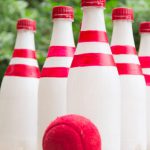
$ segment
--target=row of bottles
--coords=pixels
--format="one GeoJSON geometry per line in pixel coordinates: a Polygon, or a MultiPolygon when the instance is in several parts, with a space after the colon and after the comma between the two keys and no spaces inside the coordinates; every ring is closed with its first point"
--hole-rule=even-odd
{"type": "Polygon", "coordinates": [[[18,20],[17,27],[18,32],[13,56],[7,69],[2,84],[0,94],[0,149],[5,150],[42,150],[42,139],[45,129],[50,122],[57,117],[68,113],[82,115],[88,118],[96,124],[101,134],[103,150],[109,150],[113,149],[118,150],[146,150],[147,144],[150,146],[150,129],[148,128],[150,121],[148,114],[150,113],[148,109],[149,105],[148,98],[150,98],[150,49],[150,22],[142,23],[140,27],[141,41],[139,56],[139,60],[136,52],[133,35],[132,26],[132,22],[134,19],[133,10],[126,8],[119,8],[113,9],[112,17],[113,23],[113,31],[111,44],[110,48],[107,36],[104,17],[105,0],[82,0],[83,16],[82,24],[76,51],[75,47],[72,29],[72,23],[74,19],[74,15],[73,8],[68,6],[62,6],[54,7],[52,15],[53,23],[53,27],[52,36],[47,57],[41,72],[39,71],[36,59],[34,39],[34,33],[36,29],[36,25],[33,20],[25,19],[18,20]],[[146,99],[146,87],[148,95],[146,99]],[[141,65],[143,69],[142,73],[141,65]],[[145,84],[145,78],[147,85],[145,84]]]}

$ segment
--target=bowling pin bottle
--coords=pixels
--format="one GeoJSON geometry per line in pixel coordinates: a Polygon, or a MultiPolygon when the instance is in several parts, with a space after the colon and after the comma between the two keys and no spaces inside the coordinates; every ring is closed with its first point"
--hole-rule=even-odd
{"type": "Polygon", "coordinates": [[[80,114],[87,117],[93,121],[97,126],[101,132],[102,142],[102,149],[107,150],[120,150],[120,85],[119,76],[117,70],[111,51],[108,41],[107,35],[105,27],[104,14],[105,0],[82,0],[83,14],[83,20],[76,52],[69,72],[67,92],[67,107],[68,113],[73,113],[80,114]]]}
{"type": "Polygon", "coordinates": [[[147,99],[146,103],[147,109],[147,147],[148,145],[147,149],[150,149],[150,108],[149,110],[150,104],[150,22],[144,22],[140,24],[141,41],[140,45],[139,54],[139,59],[141,64],[142,70],[144,74],[146,82],[147,92],[147,99]]]}
{"type": "Polygon", "coordinates": [[[41,150],[42,148],[42,138],[45,129],[50,122],[58,116],[66,114],[66,99],[67,81],[68,73],[73,57],[75,49],[75,47],[72,29],[72,24],[74,17],[74,15],[73,8],[68,6],[59,6],[53,8],[52,17],[54,25],[53,26],[52,38],[51,40],[49,49],[46,61],[45,62],[41,75],[39,87],[39,108],[38,115],[39,113],[38,126],[38,130],[39,146],[41,150]]]}
{"type": "Polygon", "coordinates": [[[121,104],[122,102],[121,113],[121,146],[121,150],[138,150],[136,149],[145,150],[146,148],[146,94],[146,88],[144,78],[136,51],[134,41],[132,27],[132,22],[134,18],[133,11],[132,9],[128,8],[117,8],[113,10],[112,18],[113,22],[113,32],[111,46],[112,52],[114,56],[115,61],[117,65],[118,71],[120,76],[121,84],[122,97],[121,104]]]}
{"type": "Polygon", "coordinates": [[[34,37],[34,33],[36,29],[36,22],[32,20],[28,19],[19,19],[17,24],[17,28],[18,32],[14,50],[12,58],[3,78],[0,94],[0,149],[3,150],[35,150],[37,149],[36,144],[37,146],[36,138],[37,140],[37,102],[39,77],[40,75],[38,65],[36,58],[35,49],[34,37]]]}

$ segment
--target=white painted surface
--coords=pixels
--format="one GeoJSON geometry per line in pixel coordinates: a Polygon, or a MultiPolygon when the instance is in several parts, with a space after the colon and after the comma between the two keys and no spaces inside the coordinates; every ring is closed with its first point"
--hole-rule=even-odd
{"type": "Polygon", "coordinates": [[[67,78],[42,78],[40,79],[39,94],[39,101],[38,106],[39,104],[38,115],[39,116],[38,123],[38,131],[39,145],[39,149],[42,149],[42,138],[46,129],[50,123],[52,121],[58,117],[66,114],[66,86],[67,78]]]}
{"type": "Polygon", "coordinates": [[[133,46],[133,47],[135,46],[134,42],[133,33],[131,29],[132,29],[132,26],[131,21],[121,20],[117,20],[119,21],[113,21],[113,31],[111,43],[112,47],[114,45],[124,45],[133,46]]]}
{"type": "Polygon", "coordinates": [[[68,67],[66,68],[70,67],[70,65],[72,61],[72,57],[49,57],[48,59],[47,57],[45,64],[44,63],[44,68],[53,67],[68,67]]]}
{"type": "Polygon", "coordinates": [[[16,50],[17,48],[20,49],[29,49],[35,51],[35,43],[33,42],[34,40],[34,32],[33,32],[29,30],[19,30],[17,34],[15,46],[16,50]]]}
{"type": "Polygon", "coordinates": [[[143,68],[142,70],[144,74],[146,74],[150,75],[150,68],[143,68]]]}
{"type": "Polygon", "coordinates": [[[121,149],[124,150],[128,149],[131,150],[135,150],[139,149],[142,150],[146,150],[146,146],[147,142],[146,135],[147,131],[146,128],[146,107],[145,102],[146,98],[145,89],[145,82],[143,76],[133,75],[121,75],[120,77],[121,81],[122,93],[122,113],[121,120],[122,126],[121,131],[122,135],[121,142],[121,149]]]}
{"type": "Polygon", "coordinates": [[[121,55],[114,55],[115,62],[120,63],[129,63],[136,64],[140,64],[139,60],[137,56],[138,55],[133,55],[127,54],[129,55],[123,54],[119,54],[121,55]]]}
{"type": "Polygon", "coordinates": [[[104,31],[106,30],[104,16],[103,18],[104,14],[104,9],[100,9],[99,7],[83,7],[83,12],[84,10],[83,16],[81,29],[82,31],[91,30],[104,31]]]}
{"type": "Polygon", "coordinates": [[[140,46],[139,51],[139,56],[150,56],[150,49],[149,51],[150,45],[150,33],[142,33],[141,36],[140,46]]]}
{"type": "Polygon", "coordinates": [[[91,49],[92,51],[92,53],[101,53],[108,54],[112,54],[110,49],[110,45],[109,47],[108,43],[96,42],[87,42],[86,44],[84,43],[78,43],[77,48],[78,49],[80,50],[78,51],[76,51],[76,55],[79,54],[91,53],[91,49]]]}
{"type": "Polygon", "coordinates": [[[20,147],[22,147],[22,150],[37,150],[37,145],[36,141],[37,135],[37,98],[38,84],[39,80],[35,78],[10,77],[6,76],[5,76],[3,80],[1,89],[0,98],[0,134],[0,149],[3,150],[9,150],[11,149],[16,150],[16,149],[20,150],[19,146],[20,147]]]}
{"type": "Polygon", "coordinates": [[[53,21],[54,24],[53,29],[52,36],[50,44],[52,46],[72,46],[70,47],[74,46],[74,39],[72,31],[72,21],[68,21],[70,20],[66,21],[65,19],[56,19],[54,20],[53,21]]]}
{"type": "Polygon", "coordinates": [[[26,59],[28,58],[12,58],[10,62],[10,65],[21,64],[22,64],[30,66],[38,67],[38,65],[37,60],[30,58],[26,59]]]}

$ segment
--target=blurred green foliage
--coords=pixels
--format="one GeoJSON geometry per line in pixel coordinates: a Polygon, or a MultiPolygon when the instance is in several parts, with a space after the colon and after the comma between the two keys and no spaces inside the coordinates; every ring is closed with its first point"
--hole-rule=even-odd
{"type": "MultiPolygon", "coordinates": [[[[51,11],[53,6],[62,5],[69,5],[74,7],[75,11],[75,20],[73,24],[73,25],[75,40],[77,42],[80,26],[81,21],[82,17],[82,13],[80,5],[80,0],[6,0],[4,1],[0,0],[0,7],[1,5],[0,14],[0,83],[2,79],[2,78],[10,59],[12,54],[16,36],[16,21],[20,18],[28,18],[35,19],[37,22],[37,31],[35,36],[38,60],[40,67],[43,65],[47,52],[51,35],[52,27],[51,15],[51,11]]],[[[138,31],[139,23],[142,21],[148,21],[150,17],[150,0],[107,0],[107,7],[105,10],[105,17],[108,35],[111,40],[112,28],[111,13],[113,8],[121,6],[131,7],[134,8],[135,14],[135,20],[133,25],[134,29],[134,33],[135,41],[137,49],[138,49],[140,37],[138,31]]]]}

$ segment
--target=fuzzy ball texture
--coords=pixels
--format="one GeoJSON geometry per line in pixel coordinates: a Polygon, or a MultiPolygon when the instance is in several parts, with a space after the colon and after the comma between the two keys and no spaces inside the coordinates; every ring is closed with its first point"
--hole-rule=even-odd
{"type": "Polygon", "coordinates": [[[94,124],[92,122],[85,118],[81,116],[77,115],[68,115],[56,119],[56,120],[49,125],[44,135],[43,140],[43,150],[101,150],[101,139],[98,130],[94,124]]]}

